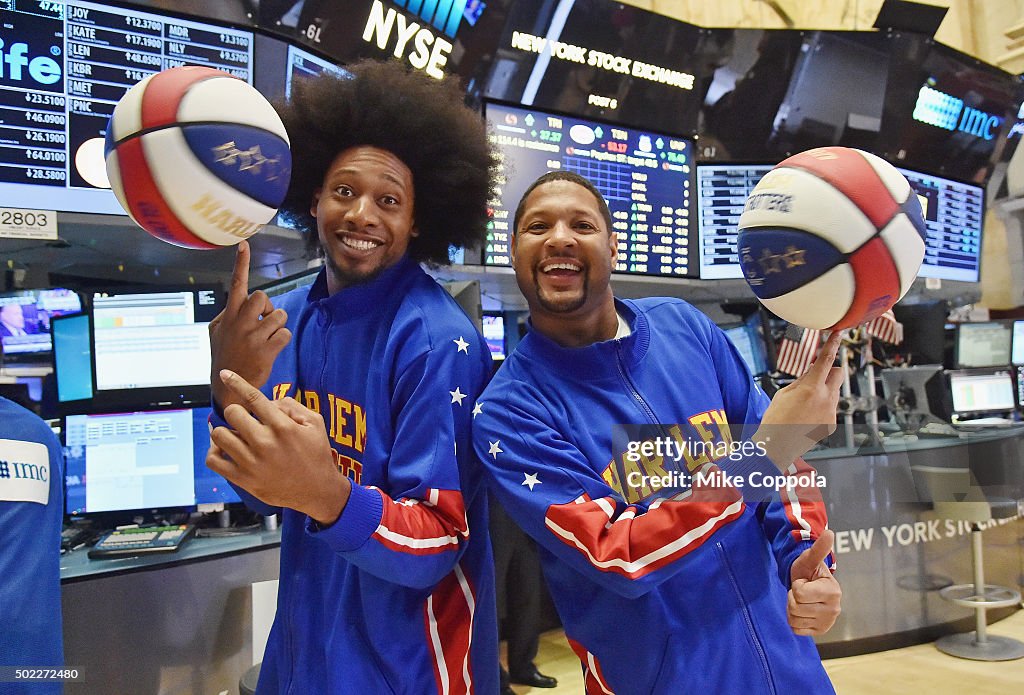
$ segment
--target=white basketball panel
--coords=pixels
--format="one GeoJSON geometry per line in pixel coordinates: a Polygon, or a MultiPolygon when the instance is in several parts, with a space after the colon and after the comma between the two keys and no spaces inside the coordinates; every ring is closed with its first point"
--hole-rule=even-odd
{"type": "Polygon", "coordinates": [[[180,221],[197,236],[208,243],[224,246],[235,244],[255,233],[275,215],[277,211],[258,202],[231,187],[207,170],[191,151],[180,128],[172,127],[148,133],[141,138],[143,149],[152,176],[165,201],[180,221]],[[239,230],[238,234],[229,233],[225,228],[239,230]]]}
{"type": "Polygon", "coordinates": [[[900,281],[900,294],[901,298],[909,291],[916,277],[925,254],[925,244],[911,222],[904,213],[900,213],[881,231],[880,236],[888,249],[897,270],[900,281]]]}
{"type": "Polygon", "coordinates": [[[855,278],[850,264],[842,263],[804,285],[779,297],[761,300],[764,305],[775,314],[789,322],[806,328],[825,329],[832,326],[845,316],[853,301],[855,294],[855,278]]]}
{"type": "Polygon", "coordinates": [[[283,124],[275,109],[259,92],[242,80],[228,77],[214,77],[193,84],[182,99],[177,112],[178,121],[182,123],[199,122],[218,122],[242,124],[260,128],[276,134],[287,142],[290,142],[283,124]]]}
{"type": "Polygon", "coordinates": [[[113,129],[112,137],[115,143],[141,130],[141,108],[143,95],[149,83],[156,74],[148,76],[127,91],[115,107],[109,126],[113,129]]]}
{"type": "Polygon", "coordinates": [[[909,183],[902,173],[886,161],[875,155],[861,150],[857,150],[873,168],[880,179],[893,196],[896,201],[900,203],[905,202],[912,191],[909,183]]]}
{"type": "Polygon", "coordinates": [[[752,191],[739,221],[739,228],[762,227],[790,228],[813,233],[828,241],[843,253],[850,253],[871,239],[877,231],[874,225],[852,201],[832,185],[809,172],[797,168],[782,167],[773,170],[764,176],[752,191]],[[767,196],[756,199],[761,193],[767,196]]]}

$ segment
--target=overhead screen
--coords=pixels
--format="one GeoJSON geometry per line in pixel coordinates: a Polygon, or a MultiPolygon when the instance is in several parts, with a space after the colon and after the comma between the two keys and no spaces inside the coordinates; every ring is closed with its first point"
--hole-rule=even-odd
{"type": "Polygon", "coordinates": [[[117,102],[129,87],[151,74],[180,65],[207,65],[251,81],[252,32],[107,5],[76,1],[19,0],[3,12],[2,35],[5,68],[0,73],[0,200],[20,207],[94,213],[124,214],[107,183],[103,158],[103,145],[107,122],[117,102]]]}
{"type": "Polygon", "coordinates": [[[348,75],[347,71],[331,62],[299,48],[289,45],[288,49],[285,94],[286,99],[290,99],[293,82],[297,79],[314,77],[324,72],[328,72],[337,75],[348,75]]]}
{"type": "Polygon", "coordinates": [[[718,37],[712,32],[648,11],[611,2],[547,2],[543,0],[527,0],[511,3],[485,88],[485,97],[638,126],[689,136],[695,132],[705,74],[711,64],[706,52],[717,53],[720,47],[707,44],[718,37]]]}
{"type": "Polygon", "coordinates": [[[503,157],[500,198],[492,203],[494,214],[484,252],[484,265],[508,265],[514,211],[523,193],[538,176],[555,169],[578,173],[592,181],[608,203],[619,244],[619,260],[614,270],[618,272],[683,277],[696,276],[690,241],[689,216],[693,144],[689,140],[533,110],[488,103],[486,113],[490,132],[503,157]]]}
{"type": "Polygon", "coordinates": [[[984,183],[992,173],[995,161],[1006,158],[1007,136],[1015,123],[1021,100],[1021,81],[1002,70],[921,36],[902,34],[893,37],[892,60],[883,126],[878,152],[894,163],[956,179],[984,183]]]}
{"type": "MultiPolygon", "coordinates": [[[[927,235],[925,257],[918,276],[970,282],[978,281],[980,268],[984,191],[982,187],[907,169],[899,168],[919,198],[924,214],[927,235]]],[[[737,225],[747,196],[763,175],[771,169],[770,165],[733,163],[729,164],[700,164],[696,165],[697,219],[700,254],[700,277],[704,279],[730,279],[743,278],[736,255],[737,225]]]]}

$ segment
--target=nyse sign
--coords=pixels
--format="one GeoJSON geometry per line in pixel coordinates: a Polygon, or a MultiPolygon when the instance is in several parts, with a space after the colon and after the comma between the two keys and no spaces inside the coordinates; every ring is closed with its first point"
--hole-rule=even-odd
{"type": "Polygon", "coordinates": [[[380,0],[374,0],[361,38],[368,43],[374,42],[382,50],[388,50],[389,46],[393,46],[392,53],[396,59],[406,58],[414,68],[424,71],[433,78],[441,79],[445,76],[442,68],[446,65],[454,45],[445,39],[437,36],[425,26],[407,19],[405,15],[392,8],[386,8],[380,0]]]}

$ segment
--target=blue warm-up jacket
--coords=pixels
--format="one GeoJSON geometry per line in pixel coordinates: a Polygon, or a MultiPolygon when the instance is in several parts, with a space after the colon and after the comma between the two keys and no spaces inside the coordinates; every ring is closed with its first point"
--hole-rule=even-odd
{"type": "Polygon", "coordinates": [[[723,332],[690,305],[671,298],[616,302],[617,311],[631,326],[630,336],[574,349],[564,348],[532,330],[498,371],[478,403],[473,440],[503,507],[541,546],[542,566],[568,638],[582,663],[588,694],[649,694],[782,695],[795,692],[834,693],[811,638],[793,635],[785,613],[791,563],[826,526],[826,513],[809,467],[800,459],[785,473],[808,484],[776,492],[757,485],[781,474],[747,438],[769,404],[723,332]],[[728,473],[749,483],[742,487],[685,481],[679,475],[728,473]],[[659,439],[680,444],[678,449],[645,452],[638,444],[659,439]],[[669,481],[670,487],[658,489],[653,479],[669,481]]]}
{"type": "MultiPolygon", "coordinates": [[[[498,662],[492,564],[482,474],[470,440],[471,409],[491,370],[489,351],[476,329],[447,292],[407,257],[368,283],[352,286],[328,297],[323,272],[312,286],[286,294],[274,303],[287,311],[292,342],[277,358],[264,392],[274,399],[292,397],[323,416],[337,465],[353,480],[352,494],[338,521],[323,529],[295,510],[283,509],[280,585],[277,612],[265,654],[257,692],[300,695],[464,693],[495,693],[498,689],[498,662]]],[[[249,505],[263,513],[277,512],[240,490],[249,505]]]]}

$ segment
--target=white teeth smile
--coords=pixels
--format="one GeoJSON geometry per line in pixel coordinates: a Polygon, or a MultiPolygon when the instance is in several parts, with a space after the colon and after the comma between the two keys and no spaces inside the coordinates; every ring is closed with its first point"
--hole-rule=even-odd
{"type": "Polygon", "coordinates": [[[382,242],[348,238],[342,238],[341,243],[351,248],[362,251],[370,250],[382,245],[382,242]]]}
{"type": "Polygon", "coordinates": [[[548,273],[555,270],[565,270],[578,272],[582,269],[579,265],[571,263],[553,263],[543,268],[541,272],[548,273]]]}

